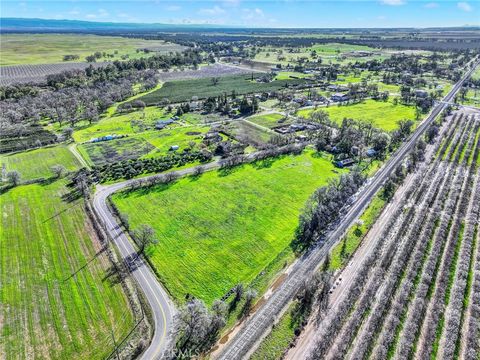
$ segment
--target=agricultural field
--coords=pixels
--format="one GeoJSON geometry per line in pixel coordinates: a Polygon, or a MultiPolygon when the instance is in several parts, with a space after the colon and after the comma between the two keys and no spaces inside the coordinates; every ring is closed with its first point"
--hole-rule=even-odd
{"type": "Polygon", "coordinates": [[[102,62],[92,64],[75,62],[67,62],[69,63],[45,64],[32,64],[5,66],[0,66],[0,85],[3,86],[15,84],[21,84],[32,83],[41,84],[46,83],[47,76],[59,73],[64,71],[79,70],[85,69],[91,65],[96,68],[106,65],[102,62]]]}
{"type": "Polygon", "coordinates": [[[253,116],[248,118],[248,121],[252,122],[261,126],[269,128],[273,128],[289,122],[286,120],[284,115],[277,113],[268,113],[270,114],[259,115],[253,116]]]}
{"type": "Polygon", "coordinates": [[[79,145],[78,149],[88,163],[99,166],[104,164],[117,162],[126,160],[135,159],[147,154],[156,148],[143,139],[139,138],[128,137],[109,141],[94,143],[87,143],[79,145]]]}
{"type": "Polygon", "coordinates": [[[77,62],[85,61],[86,56],[91,55],[95,52],[107,53],[113,55],[112,57],[102,58],[98,61],[108,61],[119,60],[125,57],[132,59],[148,56],[149,55],[135,50],[147,48],[153,51],[149,54],[158,53],[165,53],[179,51],[183,49],[181,46],[158,40],[148,40],[108,36],[87,35],[79,34],[2,34],[0,40],[2,51],[2,56],[0,62],[0,66],[11,65],[36,64],[63,63],[63,55],[79,55],[77,62]]]}
{"type": "Polygon", "coordinates": [[[114,194],[112,200],[120,212],[128,216],[130,225],[134,229],[144,223],[152,224],[160,243],[149,248],[148,255],[160,278],[176,301],[183,302],[186,295],[190,294],[211,304],[213,300],[221,297],[237,283],[242,282],[247,285],[274,261],[281,261],[276,257],[283,252],[291,253],[289,246],[298,222],[298,215],[309,195],[318,187],[326,183],[329,179],[337,176],[337,172],[329,160],[309,151],[297,156],[286,156],[243,165],[231,170],[222,170],[205,173],[199,177],[183,178],[172,184],[114,194]]]}
{"type": "Polygon", "coordinates": [[[48,184],[36,184],[19,186],[0,195],[2,214],[0,230],[0,283],[0,317],[2,324],[0,328],[0,354],[7,359],[43,358],[54,359],[88,359],[108,356],[113,350],[112,332],[117,340],[122,339],[132,330],[134,323],[128,300],[124,294],[121,285],[110,281],[108,275],[111,264],[84,212],[82,199],[69,202],[62,200],[62,196],[67,192],[65,179],[48,184]]]}
{"type": "Polygon", "coordinates": [[[22,182],[41,178],[51,178],[54,174],[52,173],[51,166],[60,165],[64,166],[67,171],[74,171],[81,167],[78,161],[65,145],[58,145],[17,153],[0,155],[0,163],[5,165],[7,171],[17,171],[20,173],[22,182]]]}
{"type": "Polygon", "coordinates": [[[297,59],[302,58],[317,59],[321,59],[322,63],[343,64],[350,62],[373,60],[374,59],[381,60],[390,56],[389,53],[363,45],[358,45],[335,43],[317,44],[311,47],[300,48],[300,52],[294,49],[283,47],[264,47],[256,55],[254,60],[267,63],[287,65],[296,63],[297,59]],[[357,56],[352,52],[357,51],[367,51],[373,54],[366,56],[357,56]],[[312,52],[316,52],[316,58],[312,58],[312,52]]]}
{"type": "Polygon", "coordinates": [[[154,126],[156,121],[169,119],[172,115],[164,110],[156,107],[146,107],[145,109],[126,113],[116,113],[114,109],[112,114],[107,114],[97,122],[85,127],[74,131],[73,138],[76,142],[81,143],[92,140],[91,139],[113,134],[120,135],[131,135],[149,130],[155,127],[154,126]]]}
{"type": "Polygon", "coordinates": [[[203,140],[203,135],[209,130],[209,126],[174,126],[159,130],[155,130],[147,131],[124,138],[94,143],[85,143],[78,145],[78,150],[89,164],[94,165],[101,165],[131,159],[156,157],[168,154],[171,146],[178,145],[180,151],[190,147],[192,144],[197,145],[203,140]]]}
{"type": "Polygon", "coordinates": [[[447,120],[440,136],[428,152],[427,160],[420,166],[406,185],[403,194],[385,216],[385,223],[378,237],[383,241],[376,241],[359,261],[348,284],[341,292],[332,294],[332,309],[319,325],[313,350],[317,358],[344,358],[403,359],[407,358],[430,359],[476,359],[478,354],[479,325],[480,321],[478,292],[480,288],[480,233],[479,228],[480,198],[480,117],[476,114],[458,112],[447,120]]]}
{"type": "MultiPolygon", "coordinates": [[[[386,131],[391,131],[396,129],[398,121],[403,119],[416,120],[416,114],[414,106],[408,106],[400,104],[395,105],[392,101],[378,101],[367,99],[360,103],[349,105],[340,105],[327,107],[323,107],[320,109],[327,111],[330,117],[330,119],[340,124],[344,118],[349,118],[371,122],[376,127],[386,131]]],[[[315,109],[302,109],[297,112],[297,116],[308,117],[315,109]]]]}
{"type": "Polygon", "coordinates": [[[166,82],[160,89],[139,98],[148,105],[155,105],[167,99],[172,103],[189,101],[194,97],[201,99],[221,95],[225,93],[229,95],[234,91],[239,95],[247,94],[257,92],[266,92],[279,90],[289,85],[301,84],[305,81],[301,79],[295,79],[275,80],[269,83],[259,83],[254,80],[248,75],[235,75],[231,76],[218,77],[218,83],[214,83],[213,78],[206,78],[187,80],[172,81],[166,82]]]}

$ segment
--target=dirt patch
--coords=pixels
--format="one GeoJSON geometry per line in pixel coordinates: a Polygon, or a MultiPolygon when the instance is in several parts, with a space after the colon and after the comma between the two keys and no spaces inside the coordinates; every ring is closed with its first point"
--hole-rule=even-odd
{"type": "Polygon", "coordinates": [[[191,131],[187,132],[184,134],[193,136],[197,135],[200,135],[201,133],[202,132],[191,131]]]}
{"type": "Polygon", "coordinates": [[[271,287],[271,290],[274,291],[286,280],[287,276],[287,274],[286,273],[282,273],[274,282],[271,287]]]}

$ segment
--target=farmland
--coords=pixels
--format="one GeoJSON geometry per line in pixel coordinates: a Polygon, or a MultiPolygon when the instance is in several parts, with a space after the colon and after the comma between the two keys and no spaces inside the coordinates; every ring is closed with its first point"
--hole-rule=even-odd
{"type": "Polygon", "coordinates": [[[237,95],[241,95],[256,92],[273,91],[282,89],[289,85],[302,84],[304,81],[300,79],[282,80],[275,80],[269,83],[258,83],[253,80],[247,75],[235,75],[231,76],[224,76],[219,78],[218,83],[214,83],[211,78],[196,79],[190,80],[171,81],[167,82],[160,89],[139,98],[148,105],[152,105],[157,104],[166,99],[174,103],[176,102],[189,101],[194,97],[202,99],[209,97],[221,95],[225,93],[229,96],[234,90],[237,95]]]}
{"type": "Polygon", "coordinates": [[[310,152],[297,156],[287,156],[242,166],[231,171],[208,172],[197,178],[184,178],[172,184],[113,195],[113,201],[121,213],[128,214],[132,229],[143,223],[151,223],[159,237],[159,243],[149,249],[150,259],[164,284],[177,301],[182,301],[187,293],[211,303],[214,299],[219,298],[239,282],[249,283],[285,249],[289,247],[297,221],[299,212],[310,193],[329,179],[336,176],[330,162],[310,152]]]}
{"type": "Polygon", "coordinates": [[[12,154],[4,155],[0,157],[0,163],[5,164],[7,172],[15,170],[19,172],[23,181],[28,180],[32,180],[42,178],[48,178],[53,176],[51,166],[60,165],[64,166],[67,171],[72,171],[77,169],[81,166],[78,161],[68,149],[67,146],[59,145],[50,147],[12,154]]]}
{"type": "Polygon", "coordinates": [[[264,47],[255,55],[255,60],[268,63],[285,65],[295,63],[298,59],[303,57],[310,58],[314,52],[316,57],[321,59],[323,63],[344,64],[349,62],[364,61],[375,59],[384,59],[391,55],[386,52],[382,52],[377,49],[362,45],[356,45],[336,43],[330,43],[328,44],[317,44],[311,47],[299,48],[277,47],[264,47]],[[357,57],[351,52],[364,51],[372,52],[370,56],[357,57]]]}
{"type": "MultiPolygon", "coordinates": [[[[416,116],[415,109],[414,107],[400,104],[395,105],[390,101],[377,101],[368,99],[360,103],[349,105],[341,105],[321,108],[329,113],[330,119],[340,124],[344,118],[350,118],[370,122],[375,126],[386,131],[391,131],[395,129],[399,120],[406,119],[415,120],[416,116]]],[[[303,117],[307,117],[314,109],[305,109],[303,110],[299,110],[297,114],[303,117]]]]}
{"type": "Polygon", "coordinates": [[[339,296],[332,309],[319,326],[313,351],[318,358],[345,357],[362,358],[368,355],[373,359],[438,358],[452,359],[457,358],[476,359],[478,354],[479,299],[477,295],[480,284],[479,230],[478,226],[480,199],[479,144],[480,120],[476,114],[458,113],[448,120],[441,135],[430,152],[425,164],[420,167],[406,187],[395,208],[385,215],[386,223],[380,236],[384,241],[376,241],[371,251],[365,255],[353,277],[351,284],[339,296]]]}
{"type": "Polygon", "coordinates": [[[269,114],[261,115],[250,117],[248,120],[263,127],[272,128],[289,122],[285,121],[281,121],[286,117],[284,115],[276,113],[271,113],[269,114]]]}
{"type": "Polygon", "coordinates": [[[86,63],[70,62],[72,63],[42,64],[30,64],[20,65],[4,66],[0,67],[0,73],[1,77],[0,82],[2,86],[14,84],[35,83],[45,83],[47,76],[59,73],[64,71],[79,70],[85,69],[90,66],[97,67],[105,66],[103,62],[90,64],[86,63]]]}
{"type": "Polygon", "coordinates": [[[68,203],[62,200],[61,196],[66,193],[65,180],[61,180],[45,185],[34,184],[20,186],[0,195],[2,214],[0,230],[0,280],[1,284],[0,295],[2,325],[0,329],[0,352],[6,359],[39,358],[64,359],[88,359],[107,356],[114,349],[111,337],[106,335],[112,331],[117,339],[122,339],[133,328],[133,320],[129,305],[120,285],[114,285],[108,281],[107,272],[110,266],[109,260],[86,217],[81,200],[68,203]]]}
{"type": "Polygon", "coordinates": [[[164,41],[152,40],[132,39],[120,37],[107,36],[87,35],[51,34],[2,34],[1,39],[2,55],[0,66],[11,65],[36,64],[63,63],[63,55],[78,55],[80,61],[84,61],[86,56],[93,54],[95,52],[105,52],[113,55],[107,60],[119,60],[123,57],[134,58],[138,58],[146,55],[142,52],[136,52],[137,49],[151,48],[158,52],[162,53],[173,51],[181,51],[183,47],[173,44],[165,43],[164,41]]]}

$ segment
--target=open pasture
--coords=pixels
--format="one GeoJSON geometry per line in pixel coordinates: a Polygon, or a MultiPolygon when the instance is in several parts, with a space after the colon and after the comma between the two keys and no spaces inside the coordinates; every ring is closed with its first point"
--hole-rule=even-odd
{"type": "Polygon", "coordinates": [[[172,103],[189,101],[194,97],[201,99],[221,95],[225,93],[229,96],[234,90],[237,95],[249,94],[254,92],[273,91],[279,90],[287,86],[304,83],[303,79],[295,79],[275,80],[269,83],[259,83],[254,80],[252,81],[250,75],[235,75],[231,76],[225,76],[217,78],[219,83],[214,82],[213,78],[206,78],[186,80],[172,81],[167,82],[159,89],[139,98],[148,105],[155,105],[167,99],[172,103]]]}
{"type": "MultiPolygon", "coordinates": [[[[350,105],[338,105],[327,107],[323,107],[320,109],[327,111],[331,119],[337,123],[340,124],[344,118],[351,118],[356,120],[369,121],[376,127],[386,131],[391,131],[396,129],[398,120],[406,119],[415,120],[415,108],[412,106],[408,106],[400,104],[395,105],[390,101],[377,101],[369,99],[362,102],[350,105]]],[[[302,109],[297,112],[297,116],[308,117],[315,109],[302,109]]]]}
{"type": "Polygon", "coordinates": [[[221,297],[238,282],[248,284],[283,251],[288,248],[297,225],[300,212],[309,195],[318,187],[337,175],[330,161],[311,152],[305,152],[298,156],[286,156],[245,165],[232,169],[205,173],[199,177],[187,177],[169,185],[157,186],[153,188],[115,194],[111,197],[120,212],[128,215],[132,230],[145,223],[153,226],[160,242],[148,249],[150,260],[169,291],[177,301],[183,302],[186,294],[190,294],[211,304],[213,300],[221,297]]]}
{"type": "Polygon", "coordinates": [[[138,52],[135,50],[147,48],[156,50],[150,53],[160,52],[181,51],[182,47],[178,45],[164,42],[159,40],[148,40],[118,37],[112,36],[103,36],[80,34],[2,34],[0,38],[2,53],[0,65],[42,64],[55,63],[63,63],[63,55],[79,55],[78,61],[84,61],[86,56],[91,55],[95,52],[107,53],[113,55],[113,57],[103,58],[100,61],[120,60],[123,55],[131,59],[147,56],[142,52],[138,52]]]}
{"type": "Polygon", "coordinates": [[[68,150],[67,146],[61,145],[56,145],[58,146],[47,147],[28,151],[0,156],[0,163],[5,164],[7,172],[15,170],[20,173],[22,181],[43,178],[48,178],[53,176],[51,169],[52,166],[57,165],[61,165],[65,167],[67,171],[74,171],[81,167],[78,161],[72,153],[68,150]]]}
{"type": "Polygon", "coordinates": [[[288,123],[286,120],[284,115],[277,113],[268,113],[270,114],[259,115],[253,116],[248,118],[248,121],[252,122],[261,126],[269,128],[273,128],[277,126],[279,126],[283,124],[288,123]]]}
{"type": "Polygon", "coordinates": [[[0,230],[0,284],[0,320],[0,354],[7,359],[41,358],[46,359],[87,359],[107,357],[113,350],[112,330],[118,342],[133,328],[133,320],[128,301],[120,285],[110,281],[109,273],[110,263],[83,210],[83,199],[65,203],[61,197],[66,193],[65,180],[60,180],[47,185],[36,184],[20,186],[0,195],[2,214],[0,230]]]}

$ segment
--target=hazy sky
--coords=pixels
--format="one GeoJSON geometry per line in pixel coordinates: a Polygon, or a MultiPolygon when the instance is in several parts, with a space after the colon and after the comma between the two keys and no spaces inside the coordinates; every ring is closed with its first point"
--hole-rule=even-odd
{"type": "Polygon", "coordinates": [[[35,0],[14,1],[2,0],[1,17],[21,17],[55,19],[67,19],[122,22],[220,24],[262,27],[417,27],[444,26],[480,25],[480,1],[410,0],[376,0],[372,1],[358,0],[327,1],[317,0],[267,0],[255,1],[251,0],[169,1],[161,0],[147,1],[114,0],[100,1],[78,0],[63,1],[35,0]]]}

